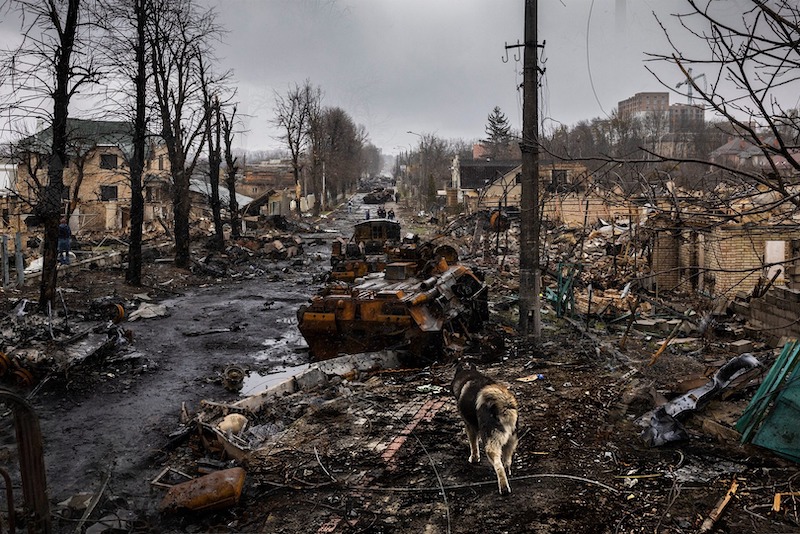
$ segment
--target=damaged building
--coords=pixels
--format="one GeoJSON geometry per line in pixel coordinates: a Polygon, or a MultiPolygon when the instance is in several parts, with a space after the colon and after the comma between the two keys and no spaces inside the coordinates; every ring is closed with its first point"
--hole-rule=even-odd
{"type": "MultiPolygon", "coordinates": [[[[62,200],[71,215],[69,223],[74,233],[100,231],[122,231],[130,225],[130,205],[131,199],[128,161],[133,150],[133,138],[132,125],[128,122],[69,119],[67,127],[68,135],[67,153],[68,157],[64,171],[64,188],[62,200]]],[[[36,222],[27,211],[30,205],[35,205],[41,192],[37,185],[47,170],[46,156],[49,152],[51,128],[47,128],[19,141],[15,148],[17,164],[15,191],[21,200],[15,204],[20,219],[28,224],[36,222]]],[[[171,198],[169,192],[169,161],[164,144],[155,141],[158,137],[150,134],[146,153],[145,174],[143,178],[145,203],[144,224],[171,220],[171,198]]]]}

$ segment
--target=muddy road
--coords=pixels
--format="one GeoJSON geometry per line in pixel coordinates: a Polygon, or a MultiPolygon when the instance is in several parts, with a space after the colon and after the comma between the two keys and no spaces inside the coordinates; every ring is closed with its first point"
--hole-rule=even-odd
{"type": "Polygon", "coordinates": [[[181,405],[184,401],[189,409],[196,409],[200,400],[231,400],[239,396],[223,388],[219,377],[226,366],[235,365],[251,371],[251,380],[262,373],[267,381],[270,372],[305,362],[307,358],[292,311],[307,299],[312,282],[310,274],[293,273],[276,279],[264,278],[200,289],[164,302],[170,316],[137,321],[128,325],[135,335],[131,353],[81,377],[74,377],[67,390],[59,387],[40,393],[33,403],[40,414],[51,498],[60,501],[75,493],[95,490],[105,476],[110,475],[108,491],[126,499],[134,499],[136,508],[146,508],[153,498],[148,483],[160,468],[157,464],[170,433],[178,428],[181,405]]]}
{"type": "MultiPolygon", "coordinates": [[[[297,328],[296,311],[321,284],[323,274],[329,269],[330,243],[336,236],[352,234],[352,224],[364,218],[364,211],[358,195],[349,211],[346,206],[318,224],[319,232],[304,236],[304,254],[297,258],[277,261],[267,268],[231,281],[212,281],[205,287],[175,289],[168,283],[163,286],[172,296],[158,303],[165,305],[168,315],[123,324],[133,332],[133,344],[98,365],[85,366],[70,373],[65,380],[53,380],[40,387],[28,398],[41,420],[50,503],[60,502],[82,492],[96,492],[105,484],[104,497],[114,502],[118,509],[153,512],[163,492],[153,489],[149,483],[163,467],[172,434],[178,429],[182,405],[191,413],[199,408],[200,400],[229,401],[260,391],[309,362],[307,347],[297,328]],[[234,364],[248,373],[239,393],[226,390],[221,379],[224,370],[234,364]]],[[[12,449],[15,441],[10,423],[0,435],[0,444],[12,449]]]]}

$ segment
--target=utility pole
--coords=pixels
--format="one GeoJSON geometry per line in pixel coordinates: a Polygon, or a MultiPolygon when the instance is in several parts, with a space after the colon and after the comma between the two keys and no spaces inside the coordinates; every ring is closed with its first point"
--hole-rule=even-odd
{"type": "Polygon", "coordinates": [[[531,336],[536,343],[541,339],[541,323],[540,300],[541,283],[539,243],[540,239],[541,217],[539,206],[539,160],[538,109],[538,79],[537,0],[525,0],[524,26],[523,91],[523,119],[522,140],[520,144],[522,155],[520,252],[519,329],[522,336],[531,336]]]}

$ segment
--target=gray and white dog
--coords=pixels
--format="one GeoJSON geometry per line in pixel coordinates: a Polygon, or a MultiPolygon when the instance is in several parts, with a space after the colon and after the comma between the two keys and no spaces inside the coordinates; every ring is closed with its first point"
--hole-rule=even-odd
{"type": "Polygon", "coordinates": [[[478,440],[482,441],[485,452],[496,472],[500,495],[512,493],[508,479],[511,472],[512,458],[517,446],[518,405],[515,397],[507,388],[481,373],[472,364],[458,363],[452,382],[452,390],[457,403],[458,410],[465,424],[470,448],[469,462],[474,464],[480,461],[478,440]]]}

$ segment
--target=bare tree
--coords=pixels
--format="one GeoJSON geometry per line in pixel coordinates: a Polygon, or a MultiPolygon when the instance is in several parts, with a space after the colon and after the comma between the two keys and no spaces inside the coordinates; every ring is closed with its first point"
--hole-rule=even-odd
{"type": "Polygon", "coordinates": [[[221,104],[219,98],[221,86],[228,74],[216,78],[206,64],[208,59],[205,54],[198,56],[198,71],[199,81],[202,93],[205,118],[205,135],[207,143],[209,172],[210,204],[215,232],[213,242],[213,247],[218,250],[222,250],[224,246],[223,224],[221,214],[221,202],[219,193],[220,177],[220,168],[222,160],[222,133],[221,104]]]}
{"type": "Polygon", "coordinates": [[[310,115],[309,98],[319,94],[319,89],[315,89],[309,80],[305,80],[302,86],[295,84],[289,88],[285,94],[275,93],[275,115],[272,123],[281,131],[280,139],[285,142],[290,154],[296,189],[296,210],[299,215],[301,211],[301,184],[300,177],[304,161],[303,157],[308,144],[308,133],[311,119],[310,115]]]}
{"type": "Polygon", "coordinates": [[[115,92],[120,96],[116,101],[119,113],[129,119],[132,142],[132,152],[125,155],[128,163],[131,195],[130,220],[130,237],[125,278],[127,283],[139,287],[142,283],[142,242],[143,238],[145,169],[148,156],[148,139],[150,135],[147,125],[149,120],[148,89],[150,78],[150,41],[148,37],[148,24],[154,7],[151,0],[102,0],[103,26],[106,32],[105,47],[107,64],[117,73],[120,85],[115,92]]]}
{"type": "Polygon", "coordinates": [[[234,125],[236,120],[237,106],[234,105],[229,114],[222,109],[220,114],[221,116],[224,147],[224,154],[226,165],[226,184],[229,196],[229,207],[231,230],[231,234],[234,239],[240,237],[240,223],[238,210],[239,210],[236,194],[236,176],[238,171],[237,158],[233,153],[232,148],[234,133],[234,125]]]}
{"type": "Polygon", "coordinates": [[[23,21],[23,40],[19,47],[5,52],[2,64],[2,78],[7,86],[5,106],[15,114],[28,113],[34,117],[42,117],[47,102],[52,103],[52,113],[45,116],[50,125],[50,152],[46,156],[47,181],[40,183],[41,188],[34,212],[44,224],[44,250],[39,305],[40,311],[45,311],[54,303],[57,278],[57,245],[59,220],[62,215],[63,173],[67,157],[68,135],[67,119],[70,101],[82,87],[97,81],[100,76],[86,45],[90,35],[94,14],[92,8],[95,3],[90,0],[41,1],[29,0],[7,0],[4,4],[20,14],[23,21]]]}
{"type": "Polygon", "coordinates": [[[380,149],[370,142],[367,142],[362,148],[362,155],[361,159],[364,166],[363,172],[370,178],[377,176],[381,171],[383,167],[382,154],[380,149]]]}
{"type": "Polygon", "coordinates": [[[800,34],[800,6],[792,0],[748,0],[749,8],[740,13],[733,13],[722,3],[709,0],[687,0],[688,12],[675,15],[680,30],[670,29],[662,22],[662,27],[672,46],[672,54],[651,54],[652,58],[675,65],[681,78],[687,81],[694,97],[734,126],[740,137],[759,150],[762,162],[757,166],[750,168],[736,166],[702,157],[660,156],[663,161],[692,162],[704,164],[752,183],[767,187],[800,207],[800,198],[789,188],[794,182],[790,174],[800,172],[800,122],[796,113],[782,104],[781,99],[794,103],[800,84],[800,49],[797,44],[800,34]],[[702,71],[709,83],[701,87],[689,74],[693,66],[696,71],[702,71]],[[689,51],[698,49],[691,41],[698,41],[707,45],[699,52],[689,51]]]}
{"type": "Polygon", "coordinates": [[[362,169],[361,153],[366,134],[363,129],[358,127],[346,111],[338,107],[332,107],[323,109],[320,123],[323,130],[321,149],[326,168],[327,188],[336,195],[344,194],[356,184],[362,169]]]}
{"type": "Polygon", "coordinates": [[[330,189],[326,180],[326,159],[328,146],[325,127],[325,117],[322,106],[322,92],[320,88],[313,88],[306,85],[305,90],[306,94],[305,98],[308,114],[308,124],[306,135],[309,148],[309,159],[311,190],[315,199],[312,213],[316,216],[326,207],[328,193],[330,189]]]}
{"type": "Polygon", "coordinates": [[[173,190],[173,200],[175,243],[175,264],[179,267],[188,267],[190,259],[190,240],[189,225],[190,201],[190,180],[204,145],[206,129],[202,92],[198,71],[199,58],[210,53],[210,41],[218,32],[214,22],[214,11],[199,12],[194,0],[155,0],[154,8],[148,35],[152,51],[151,64],[155,90],[155,99],[160,117],[160,130],[168,152],[173,190]]]}

